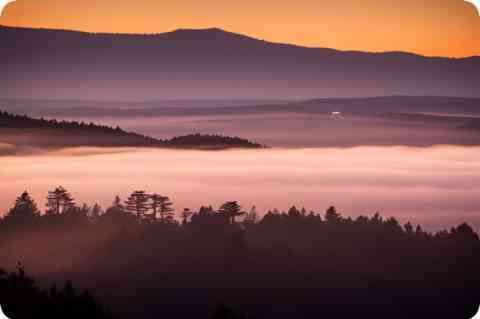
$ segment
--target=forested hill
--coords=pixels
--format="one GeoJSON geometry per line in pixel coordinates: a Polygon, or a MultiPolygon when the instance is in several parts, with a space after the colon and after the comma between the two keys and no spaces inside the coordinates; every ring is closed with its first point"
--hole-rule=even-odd
{"type": "Polygon", "coordinates": [[[216,135],[209,135],[195,134],[177,137],[165,140],[158,139],[135,133],[125,131],[119,127],[115,128],[99,124],[70,121],[60,121],[53,119],[37,119],[24,115],[18,115],[6,112],[0,110],[0,143],[22,146],[27,146],[51,148],[84,146],[105,147],[143,147],[216,149],[235,148],[262,148],[262,145],[237,137],[231,137],[216,135]]]}

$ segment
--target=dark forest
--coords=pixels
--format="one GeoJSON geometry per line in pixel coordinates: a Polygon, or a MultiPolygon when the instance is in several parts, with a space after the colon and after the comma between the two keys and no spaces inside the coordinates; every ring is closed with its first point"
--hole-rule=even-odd
{"type": "Polygon", "coordinates": [[[479,291],[480,243],[478,234],[466,223],[447,230],[431,233],[409,223],[402,225],[394,218],[384,218],[378,214],[356,218],[344,217],[333,206],[321,213],[293,207],[286,212],[275,210],[258,213],[255,207],[245,210],[235,201],[227,202],[217,209],[207,206],[195,210],[185,209],[175,215],[173,203],[168,196],[136,190],[125,200],[115,197],[111,206],[104,210],[98,205],[77,205],[72,195],[61,186],[48,193],[45,212],[40,212],[37,205],[27,192],[21,194],[0,222],[0,264],[12,272],[0,275],[0,294],[7,297],[5,306],[13,318],[34,318],[47,313],[53,317],[85,318],[79,314],[88,314],[93,318],[349,318],[354,315],[369,318],[470,318],[478,307],[480,298],[479,291]],[[25,272],[26,270],[45,284],[39,289],[25,272]],[[58,289],[51,284],[67,282],[63,288],[58,289]],[[24,309],[35,309],[36,313],[27,313],[24,309]]]}

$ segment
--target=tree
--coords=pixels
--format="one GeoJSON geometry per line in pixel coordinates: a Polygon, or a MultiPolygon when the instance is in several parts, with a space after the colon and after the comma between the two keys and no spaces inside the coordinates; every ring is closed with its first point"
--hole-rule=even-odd
{"type": "Polygon", "coordinates": [[[161,196],[159,200],[160,218],[161,223],[165,223],[173,221],[174,217],[174,213],[173,204],[167,196],[161,196]]]}
{"type": "Polygon", "coordinates": [[[414,230],[413,225],[409,222],[408,222],[404,225],[404,229],[407,235],[412,235],[414,234],[414,230]]]}
{"type": "Polygon", "coordinates": [[[134,191],[125,202],[125,211],[130,212],[136,216],[138,222],[142,221],[141,220],[145,215],[148,211],[149,205],[148,206],[149,198],[148,194],[144,191],[134,191]]]}
{"type": "Polygon", "coordinates": [[[292,218],[299,218],[301,215],[300,211],[294,206],[293,206],[289,209],[288,214],[288,216],[292,218]]]}
{"type": "Polygon", "coordinates": [[[472,228],[471,226],[466,223],[462,223],[462,224],[455,228],[453,228],[451,234],[454,239],[467,242],[470,241],[474,242],[479,240],[479,237],[472,228]]]}
{"type": "Polygon", "coordinates": [[[94,221],[98,221],[103,212],[101,206],[97,203],[96,202],[90,211],[90,218],[94,221]]]}
{"type": "Polygon", "coordinates": [[[194,214],[189,208],[184,208],[184,209],[181,214],[182,220],[182,224],[184,224],[184,225],[188,223],[188,219],[194,214]]]}
{"type": "Polygon", "coordinates": [[[384,224],[385,227],[388,231],[390,235],[398,234],[402,234],[403,232],[403,230],[397,219],[393,217],[391,217],[387,219],[384,224]]]}
{"type": "Polygon", "coordinates": [[[122,205],[122,201],[120,197],[117,195],[112,203],[112,205],[107,209],[106,213],[111,212],[116,212],[118,213],[123,212],[121,213],[125,212],[124,210],[124,206],[122,205]]]}
{"type": "Polygon", "coordinates": [[[136,217],[131,213],[126,211],[121,199],[119,196],[116,196],[110,207],[106,210],[104,214],[100,216],[100,221],[106,223],[110,223],[119,226],[126,226],[135,222],[136,217]]]}
{"type": "Polygon", "coordinates": [[[174,215],[173,213],[174,209],[172,207],[173,203],[170,201],[169,197],[156,194],[150,195],[151,202],[150,205],[152,212],[150,215],[151,220],[156,220],[158,212],[160,215],[160,222],[163,223],[173,220],[174,215]]]}
{"type": "Polygon", "coordinates": [[[338,223],[340,220],[341,222],[341,215],[339,214],[334,206],[332,206],[326,211],[325,218],[328,223],[333,223],[331,224],[338,223]]]}
{"type": "Polygon", "coordinates": [[[256,208],[256,206],[252,206],[252,207],[248,213],[246,215],[244,222],[248,224],[253,224],[257,222],[258,216],[256,208]]]}
{"type": "Polygon", "coordinates": [[[113,318],[112,314],[96,301],[88,291],[78,294],[70,282],[66,283],[64,288],[58,291],[55,285],[48,290],[41,289],[36,283],[34,279],[27,274],[20,264],[15,273],[8,273],[0,269],[0,295],[2,309],[9,318],[45,318],[54,319],[65,318],[76,319],[84,318],[107,319],[113,318]]]}
{"type": "Polygon", "coordinates": [[[61,185],[54,190],[48,192],[46,207],[47,207],[47,214],[58,215],[67,211],[75,206],[74,200],[70,194],[61,185]]]}
{"type": "Polygon", "coordinates": [[[246,213],[241,211],[241,206],[235,201],[230,201],[232,202],[227,202],[222,205],[219,210],[219,213],[226,217],[231,224],[235,224],[235,218],[238,216],[244,215],[246,213]]]}
{"type": "Polygon", "coordinates": [[[41,216],[37,206],[35,202],[30,196],[26,190],[17,198],[14,205],[7,214],[6,218],[9,219],[18,221],[25,222],[29,221],[36,217],[41,216]]]}
{"type": "Polygon", "coordinates": [[[301,212],[300,212],[302,217],[306,217],[307,215],[307,211],[304,206],[303,208],[302,206],[301,212]]]}

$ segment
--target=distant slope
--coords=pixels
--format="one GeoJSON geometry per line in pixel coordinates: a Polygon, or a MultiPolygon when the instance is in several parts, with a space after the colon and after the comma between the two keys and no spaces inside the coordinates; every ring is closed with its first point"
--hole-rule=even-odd
{"type": "Polygon", "coordinates": [[[330,98],[291,102],[257,101],[256,105],[238,102],[232,106],[232,103],[224,103],[212,101],[168,101],[127,103],[123,102],[74,101],[62,100],[0,100],[0,106],[12,112],[29,114],[40,117],[92,117],[96,118],[103,117],[112,117],[119,118],[177,116],[207,116],[288,113],[312,113],[321,114],[335,112],[339,112],[362,115],[371,115],[399,113],[416,113],[434,115],[480,116],[480,98],[439,97],[429,96],[391,96],[387,97],[355,98],[330,98]]]}
{"type": "Polygon", "coordinates": [[[262,145],[240,138],[215,135],[208,135],[196,134],[177,137],[165,140],[161,140],[138,134],[124,131],[120,127],[114,128],[90,123],[37,119],[0,111],[0,144],[28,147],[43,148],[54,148],[84,146],[101,147],[154,147],[167,148],[206,149],[245,148],[262,148],[262,145]]]}
{"type": "Polygon", "coordinates": [[[303,99],[323,96],[334,97],[401,95],[422,95],[480,97],[480,56],[462,59],[431,58],[400,52],[381,53],[343,52],[330,49],[301,47],[267,42],[217,29],[193,30],[182,30],[156,35],[132,35],[92,34],[68,31],[0,27],[0,98],[43,98],[135,100],[147,100],[165,98],[222,98],[226,99],[243,98],[303,99]]]}

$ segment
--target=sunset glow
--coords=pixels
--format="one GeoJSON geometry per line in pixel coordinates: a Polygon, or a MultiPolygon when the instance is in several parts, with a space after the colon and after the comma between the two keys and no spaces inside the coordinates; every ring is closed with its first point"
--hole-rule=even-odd
{"type": "Polygon", "coordinates": [[[430,318],[472,318],[479,308],[480,256],[480,15],[477,0],[135,0],[0,0],[0,302],[7,318],[94,319],[207,319],[430,318]]]}
{"type": "Polygon", "coordinates": [[[344,50],[381,51],[406,51],[432,56],[468,56],[480,54],[480,18],[473,5],[462,0],[429,0],[417,1],[361,0],[336,1],[324,0],[320,1],[304,0],[294,2],[270,0],[259,2],[251,0],[236,2],[222,0],[190,1],[149,1],[121,2],[110,0],[73,2],[62,0],[22,0],[9,5],[0,20],[1,24],[19,26],[82,30],[92,32],[137,33],[154,33],[165,32],[181,28],[202,28],[217,27],[271,41],[318,47],[329,47],[344,50]]]}

